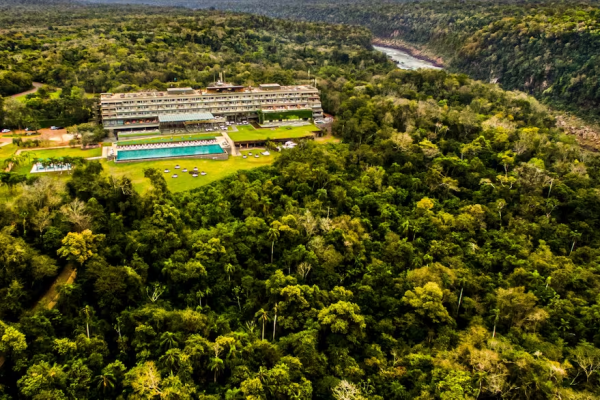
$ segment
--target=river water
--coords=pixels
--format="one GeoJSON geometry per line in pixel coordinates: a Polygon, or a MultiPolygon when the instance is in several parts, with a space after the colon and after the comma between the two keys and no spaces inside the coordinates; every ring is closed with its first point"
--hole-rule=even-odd
{"type": "Polygon", "coordinates": [[[402,69],[411,70],[415,70],[420,68],[431,69],[442,69],[427,61],[418,59],[414,57],[406,52],[397,49],[379,46],[374,45],[373,48],[384,53],[397,64],[398,68],[402,69]]]}

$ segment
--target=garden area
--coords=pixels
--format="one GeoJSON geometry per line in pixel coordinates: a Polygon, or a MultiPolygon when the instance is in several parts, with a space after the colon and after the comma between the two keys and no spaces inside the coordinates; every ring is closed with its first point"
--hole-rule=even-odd
{"type": "Polygon", "coordinates": [[[311,136],[315,132],[320,130],[315,125],[309,124],[311,125],[300,126],[294,127],[288,126],[273,128],[257,129],[250,125],[237,126],[238,132],[234,131],[227,133],[234,142],[255,141],[270,139],[291,139],[307,137],[311,136]]]}
{"type": "MultiPolygon", "coordinates": [[[[84,158],[99,157],[102,155],[102,148],[97,148],[85,150],[78,148],[43,149],[30,149],[24,150],[21,154],[25,153],[29,156],[27,161],[13,168],[13,172],[21,174],[29,174],[35,159],[48,159],[66,157],[80,157],[84,158]]],[[[0,147],[0,160],[3,161],[11,157],[19,148],[12,144],[0,147]]]]}
{"type": "MultiPolygon", "coordinates": [[[[278,154],[257,157],[249,156],[245,159],[241,157],[230,157],[227,161],[183,158],[175,158],[163,160],[152,160],[139,162],[123,163],[109,162],[105,159],[101,160],[105,172],[116,177],[128,176],[132,181],[136,190],[143,193],[147,190],[150,184],[149,180],[144,177],[144,168],[157,168],[163,171],[168,168],[171,172],[164,174],[170,191],[177,192],[191,190],[223,178],[239,170],[250,169],[271,164],[278,154]],[[205,171],[207,175],[194,178],[189,174],[180,172],[185,168],[191,170],[197,166],[199,171],[205,171]],[[179,178],[172,178],[173,173],[178,173],[179,178]],[[179,171],[174,168],[178,164],[182,167],[179,171]]],[[[61,180],[67,180],[70,174],[65,172],[60,173],[56,172],[34,174],[30,174],[34,159],[39,158],[79,157],[88,158],[101,156],[101,148],[82,150],[78,148],[66,148],[62,149],[28,150],[30,156],[29,160],[14,168],[13,173],[40,176],[51,176],[61,180]]],[[[0,147],[0,160],[4,161],[15,153],[19,148],[12,144],[0,147]]],[[[0,187],[0,201],[7,201],[19,192],[19,187],[12,188],[7,198],[8,187],[0,187]]],[[[241,153],[248,156],[248,150],[241,153]]]]}
{"type": "MultiPolygon", "coordinates": [[[[144,168],[157,168],[162,171],[169,169],[169,173],[164,174],[170,191],[177,192],[192,190],[223,178],[240,170],[250,169],[271,164],[276,159],[277,153],[269,156],[261,156],[257,158],[250,156],[245,159],[241,157],[231,157],[226,161],[218,160],[194,159],[190,158],[180,159],[153,160],[127,163],[118,163],[102,161],[105,171],[116,177],[128,176],[132,180],[134,187],[138,192],[143,193],[150,187],[150,181],[144,177],[144,168]],[[193,178],[191,174],[180,172],[185,168],[191,170],[197,166],[199,171],[205,171],[207,175],[193,178]],[[171,178],[174,173],[178,173],[178,178],[171,178]],[[181,169],[176,170],[174,165],[180,165],[181,169]]],[[[247,155],[247,150],[241,153],[247,155]]],[[[257,154],[256,149],[252,154],[257,154]]]]}

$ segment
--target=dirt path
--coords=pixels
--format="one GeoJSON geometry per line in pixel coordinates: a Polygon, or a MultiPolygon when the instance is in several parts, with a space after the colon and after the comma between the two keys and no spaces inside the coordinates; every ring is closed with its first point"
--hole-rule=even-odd
{"type": "Polygon", "coordinates": [[[44,84],[37,82],[32,82],[33,88],[27,91],[12,95],[10,97],[14,98],[27,95],[27,94],[31,94],[37,92],[37,90],[44,84]]]}
{"type": "Polygon", "coordinates": [[[57,302],[60,296],[56,289],[58,285],[66,284],[70,284],[74,282],[77,274],[77,270],[72,265],[68,264],[61,272],[50,287],[45,294],[41,297],[33,308],[33,312],[44,306],[49,309],[53,309],[57,302]]]}
{"type": "MultiPolygon", "coordinates": [[[[53,309],[57,303],[60,296],[56,289],[58,285],[66,284],[70,284],[74,282],[77,274],[77,270],[72,267],[69,263],[61,272],[47,291],[38,301],[33,307],[32,309],[34,312],[41,307],[45,307],[48,309],[53,309]]],[[[0,354],[0,368],[2,368],[6,360],[4,356],[0,354]]]]}

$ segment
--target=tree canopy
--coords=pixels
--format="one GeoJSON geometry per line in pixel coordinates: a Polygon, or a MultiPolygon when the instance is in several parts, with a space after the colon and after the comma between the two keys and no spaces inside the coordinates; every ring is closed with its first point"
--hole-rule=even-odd
{"type": "MultiPolygon", "coordinates": [[[[131,178],[109,176],[97,160],[80,161],[67,180],[48,176],[29,178],[3,172],[1,182],[18,181],[22,190],[0,205],[0,394],[7,399],[143,398],[148,399],[521,399],[590,399],[600,396],[600,214],[599,203],[600,159],[558,128],[550,111],[533,97],[446,71],[401,71],[369,49],[369,33],[362,28],[288,22],[264,46],[273,41],[298,49],[298,68],[263,60],[263,67],[301,81],[308,59],[316,60],[323,105],[336,116],[332,130],[343,142],[326,144],[307,141],[280,153],[272,166],[242,171],[191,192],[169,193],[163,172],[149,167],[144,174],[153,187],[145,193],[135,192],[131,178]],[[302,53],[304,28],[313,26],[312,56],[302,53]],[[356,41],[335,49],[335,41],[357,33],[356,41]]],[[[109,8],[74,6],[73,19],[63,21],[67,33],[71,23],[94,30],[98,20],[123,19],[121,30],[96,33],[100,44],[110,34],[141,48],[159,43],[136,36],[151,37],[152,20],[163,21],[162,31],[182,32],[187,20],[223,34],[219,43],[256,35],[252,23],[276,24],[275,20],[226,13],[174,11],[171,19],[158,9],[113,8],[110,17],[101,13],[109,8]]],[[[109,82],[138,86],[135,75],[120,72],[109,82]]],[[[228,58],[229,50],[203,48],[207,58],[228,58]]],[[[46,26],[58,24],[56,9],[49,8],[46,26]]],[[[198,50],[191,37],[172,39],[198,50]]],[[[164,47],[153,55],[157,60],[172,51],[164,47]]],[[[95,62],[115,67],[113,59],[101,58],[95,62]]],[[[116,39],[85,51],[120,42],[116,39]]]]}

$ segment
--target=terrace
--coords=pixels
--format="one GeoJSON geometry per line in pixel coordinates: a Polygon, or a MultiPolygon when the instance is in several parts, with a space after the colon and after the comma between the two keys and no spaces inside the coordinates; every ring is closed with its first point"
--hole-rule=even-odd
{"type": "Polygon", "coordinates": [[[251,125],[238,126],[236,131],[229,132],[228,135],[236,144],[250,142],[263,142],[268,139],[275,140],[279,140],[305,138],[310,138],[314,137],[314,133],[321,130],[314,125],[309,124],[301,126],[294,126],[276,127],[261,129],[257,129],[251,125]]]}

